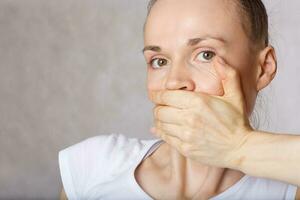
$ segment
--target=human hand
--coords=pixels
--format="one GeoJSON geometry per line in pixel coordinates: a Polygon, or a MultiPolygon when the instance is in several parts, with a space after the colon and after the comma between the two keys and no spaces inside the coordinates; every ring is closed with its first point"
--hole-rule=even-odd
{"type": "Polygon", "coordinates": [[[214,63],[215,70],[222,80],[224,95],[220,96],[209,95],[181,90],[176,90],[172,91],[168,90],[150,92],[150,100],[157,105],[154,109],[155,126],[150,131],[178,150],[182,154],[187,157],[205,164],[220,167],[235,168],[242,158],[238,157],[238,152],[247,140],[253,130],[250,125],[246,112],[245,101],[241,87],[240,77],[238,73],[235,69],[228,65],[220,58],[215,58],[214,63]]]}

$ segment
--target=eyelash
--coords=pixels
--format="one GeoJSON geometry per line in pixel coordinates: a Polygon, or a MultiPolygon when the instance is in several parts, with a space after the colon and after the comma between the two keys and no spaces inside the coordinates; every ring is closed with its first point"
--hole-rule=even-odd
{"type": "Polygon", "coordinates": [[[162,59],[167,60],[167,59],[159,57],[157,57],[152,59],[151,58],[150,62],[146,63],[149,65],[154,68],[153,66],[153,62],[156,60],[162,59]]]}
{"type": "Polygon", "coordinates": [[[213,54],[211,59],[208,61],[200,61],[206,63],[210,62],[210,60],[214,58],[216,55],[216,53],[212,50],[203,50],[205,51],[200,51],[200,52],[196,54],[196,58],[202,53],[212,53],[213,54]]]}
{"type": "MultiPolygon", "coordinates": [[[[212,58],[216,56],[216,54],[214,50],[210,49],[205,49],[207,50],[202,50],[197,53],[195,57],[197,58],[199,55],[199,54],[209,52],[209,53],[213,53],[213,57],[212,58]]],[[[167,59],[160,57],[155,57],[157,58],[152,58],[147,64],[151,66],[151,67],[156,69],[157,68],[153,67],[153,62],[156,60],[163,59],[168,61],[167,59]]]]}

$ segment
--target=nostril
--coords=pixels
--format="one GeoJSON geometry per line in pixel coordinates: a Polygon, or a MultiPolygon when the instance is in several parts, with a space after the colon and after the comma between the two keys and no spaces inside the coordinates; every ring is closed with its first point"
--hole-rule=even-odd
{"type": "Polygon", "coordinates": [[[182,90],[187,89],[186,85],[185,87],[180,88],[180,90],[182,90]]]}

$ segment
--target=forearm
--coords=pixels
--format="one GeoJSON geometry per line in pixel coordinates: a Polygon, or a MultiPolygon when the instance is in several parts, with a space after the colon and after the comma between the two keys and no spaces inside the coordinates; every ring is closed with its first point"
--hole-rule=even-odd
{"type": "Polygon", "coordinates": [[[300,136],[293,135],[275,134],[266,132],[254,131],[241,148],[237,152],[235,156],[237,159],[235,160],[233,168],[237,169],[249,175],[279,180],[282,181],[299,186],[300,186],[300,136]]]}

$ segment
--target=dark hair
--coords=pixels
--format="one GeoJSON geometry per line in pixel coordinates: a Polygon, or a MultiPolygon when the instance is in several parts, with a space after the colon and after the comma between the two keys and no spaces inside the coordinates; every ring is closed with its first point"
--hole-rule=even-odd
{"type": "MultiPolygon", "coordinates": [[[[255,44],[259,45],[259,46],[263,45],[265,47],[269,45],[268,21],[268,15],[265,7],[262,1],[263,0],[235,0],[238,6],[238,8],[244,19],[242,21],[242,25],[246,33],[251,41],[255,44]]],[[[150,0],[149,4],[148,5],[148,16],[153,6],[158,0],[150,0]]]]}

